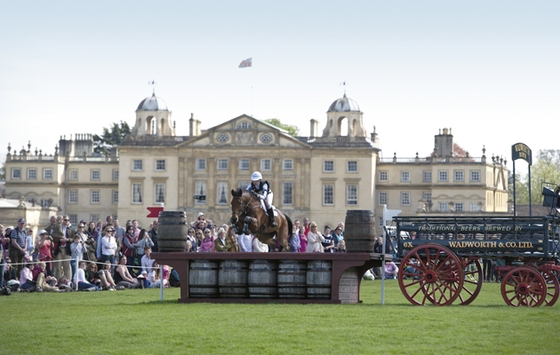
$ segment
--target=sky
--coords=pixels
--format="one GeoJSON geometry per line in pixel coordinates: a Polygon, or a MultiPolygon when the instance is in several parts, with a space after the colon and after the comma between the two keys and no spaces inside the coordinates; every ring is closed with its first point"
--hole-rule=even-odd
{"type": "Polygon", "coordinates": [[[299,126],[301,136],[309,136],[310,119],[319,120],[319,133],[325,128],[328,106],[345,94],[359,104],[367,133],[377,130],[383,157],[429,156],[434,146],[434,137],[444,128],[451,128],[455,142],[475,157],[481,157],[483,145],[487,156],[496,155],[506,158],[511,169],[511,145],[520,142],[527,144],[535,155],[542,149],[560,149],[556,127],[560,114],[560,1],[325,1],[305,0],[261,1],[142,1],[0,1],[3,14],[0,29],[0,162],[5,160],[8,144],[19,151],[31,141],[31,149],[52,155],[60,137],[78,133],[102,134],[103,129],[123,120],[133,127],[137,105],[153,92],[165,101],[176,124],[177,135],[188,135],[188,120],[192,112],[204,130],[246,113],[258,119],[278,118],[283,123],[299,126]],[[239,69],[239,63],[252,57],[253,67],[239,69]]]}

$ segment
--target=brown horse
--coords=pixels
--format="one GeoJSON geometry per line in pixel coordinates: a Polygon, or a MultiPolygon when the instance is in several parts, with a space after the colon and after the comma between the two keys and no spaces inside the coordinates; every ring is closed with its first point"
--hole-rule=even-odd
{"type": "Polygon", "coordinates": [[[261,207],[261,203],[259,199],[256,195],[239,188],[231,191],[233,198],[231,202],[232,210],[231,222],[238,231],[243,231],[246,235],[250,232],[257,237],[260,241],[269,245],[275,248],[275,243],[273,239],[276,236],[278,242],[281,246],[283,251],[289,251],[289,245],[288,241],[292,234],[292,222],[290,218],[278,209],[275,209],[275,214],[274,218],[278,225],[277,227],[271,228],[269,224],[269,218],[266,212],[261,207]]]}

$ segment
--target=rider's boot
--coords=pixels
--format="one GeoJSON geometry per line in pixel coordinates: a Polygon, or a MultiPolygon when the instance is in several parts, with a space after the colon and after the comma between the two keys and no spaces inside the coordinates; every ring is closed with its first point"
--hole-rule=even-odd
{"type": "Polygon", "coordinates": [[[272,208],[268,209],[267,208],[267,212],[270,220],[270,227],[274,228],[278,226],[276,222],[274,217],[274,213],[272,208]]]}

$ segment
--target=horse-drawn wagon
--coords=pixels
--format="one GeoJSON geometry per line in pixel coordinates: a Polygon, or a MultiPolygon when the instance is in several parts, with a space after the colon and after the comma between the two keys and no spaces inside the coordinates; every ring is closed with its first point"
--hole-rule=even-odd
{"type": "Polygon", "coordinates": [[[401,290],[406,298],[413,304],[418,305],[430,304],[439,305],[449,305],[455,302],[465,305],[470,304],[479,294],[484,279],[480,259],[501,260],[502,266],[497,267],[498,274],[501,279],[501,291],[503,299],[508,305],[536,307],[543,304],[551,306],[557,301],[560,291],[558,276],[560,272],[559,258],[560,254],[560,217],[551,215],[542,217],[499,217],[477,216],[463,217],[441,216],[428,216],[394,217],[398,239],[398,255],[401,259],[398,279],[401,290]],[[411,235],[404,239],[401,235],[411,235]]]}

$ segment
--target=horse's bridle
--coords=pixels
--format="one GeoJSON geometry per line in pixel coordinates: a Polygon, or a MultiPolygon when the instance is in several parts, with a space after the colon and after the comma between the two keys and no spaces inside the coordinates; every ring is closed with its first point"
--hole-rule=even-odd
{"type": "Polygon", "coordinates": [[[239,217],[244,214],[247,216],[249,211],[251,207],[249,205],[253,198],[254,198],[251,194],[250,196],[251,198],[246,202],[248,203],[243,203],[243,199],[242,196],[236,197],[232,197],[241,201],[240,205],[242,205],[241,211],[242,212],[232,211],[232,216],[235,215],[239,221],[239,217]]]}

